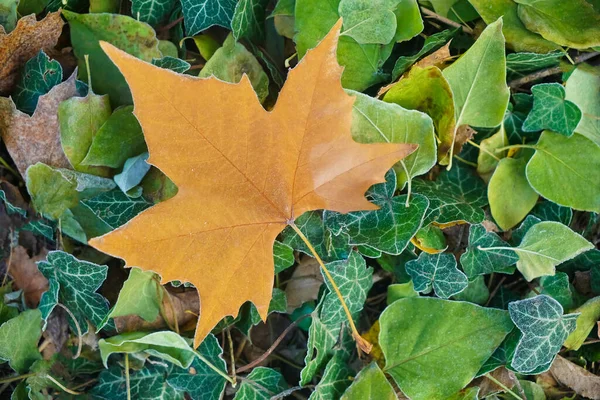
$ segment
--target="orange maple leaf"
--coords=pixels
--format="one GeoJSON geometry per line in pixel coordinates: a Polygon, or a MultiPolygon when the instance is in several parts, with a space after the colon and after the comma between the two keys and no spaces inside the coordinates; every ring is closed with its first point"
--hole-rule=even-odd
{"type": "Polygon", "coordinates": [[[243,302],[252,301],[264,321],[267,314],[272,291],[274,267],[272,248],[277,235],[297,217],[308,210],[325,209],[343,212],[378,209],[363,196],[370,186],[383,180],[386,171],[417,147],[405,144],[358,144],[352,140],[350,128],[354,98],[345,93],[340,82],[342,71],[336,60],[336,48],[341,20],[315,49],[307,53],[303,60],[290,73],[273,110],[268,112],[260,104],[247,76],[237,84],[226,83],[215,78],[199,79],[158,68],[135,58],[106,43],[100,44],[125,77],[133,95],[136,116],[141,123],[150,154],[149,161],[173,180],[179,189],[176,196],[145,211],[115,231],[90,241],[92,246],[108,254],[124,259],[129,267],[135,266],[161,274],[162,282],[177,280],[191,282],[199,292],[201,308],[194,343],[195,348],[224,316],[236,316],[243,302]]]}

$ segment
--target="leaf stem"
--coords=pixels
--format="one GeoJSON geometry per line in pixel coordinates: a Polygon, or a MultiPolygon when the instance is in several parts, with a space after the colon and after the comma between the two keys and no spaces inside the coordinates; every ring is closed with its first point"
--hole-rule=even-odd
{"type": "Polygon", "coordinates": [[[221,370],[213,364],[201,354],[200,354],[198,350],[195,350],[195,355],[204,363],[210,368],[225,379],[235,388],[237,384],[235,380],[226,373],[221,370]]]}
{"type": "Polygon", "coordinates": [[[466,160],[456,155],[454,155],[454,159],[455,158],[461,162],[475,168],[477,167],[477,164],[466,160]]]}
{"type": "MultiPolygon", "coordinates": [[[[51,376],[47,374],[44,376],[51,381],[62,390],[67,393],[76,396],[84,394],[80,392],[77,392],[68,388],[63,385],[57,380],[51,376]]],[[[129,395],[129,390],[128,393],[129,395]]]]}
{"type": "Polygon", "coordinates": [[[516,144],[515,145],[511,145],[502,147],[495,150],[495,152],[497,152],[498,153],[503,151],[512,149],[529,148],[536,150],[538,150],[538,147],[534,145],[516,144]]]}
{"type": "Polygon", "coordinates": [[[13,169],[4,159],[5,158],[0,157],[0,164],[1,164],[16,177],[19,178],[21,178],[20,174],[13,169]]]}
{"type": "Polygon", "coordinates": [[[404,162],[404,160],[401,160],[400,163],[406,175],[407,183],[407,198],[405,203],[405,207],[408,208],[410,204],[409,203],[411,195],[412,189],[412,178],[409,173],[409,172],[404,162]]]}
{"type": "Polygon", "coordinates": [[[329,271],[306,236],[302,232],[292,221],[289,225],[298,235],[302,239],[313,255],[321,267],[325,275],[329,281],[340,302],[349,322],[352,334],[352,336],[361,350],[367,354],[369,354],[372,348],[372,344],[360,336],[360,335],[355,325],[350,311],[344,299],[342,294],[329,271]]]}
{"type": "Polygon", "coordinates": [[[72,359],[76,359],[80,356],[82,349],[82,332],[79,324],[73,313],[64,305],[59,302],[56,304],[63,309],[70,317],[73,321],[76,328],[77,333],[78,337],[78,345],[76,354],[72,357],[72,359]]]}
{"type": "Polygon", "coordinates": [[[480,151],[485,153],[499,162],[500,160],[500,158],[495,155],[489,150],[483,147],[469,139],[468,141],[467,139],[467,143],[480,150],[480,151]]]}
{"type": "Polygon", "coordinates": [[[84,56],[87,71],[88,79],[88,86],[89,92],[93,93],[92,83],[91,78],[91,72],[89,62],[89,56],[90,55],[86,54],[84,56]]]}
{"type": "Polygon", "coordinates": [[[29,374],[18,375],[0,379],[0,384],[10,383],[16,381],[24,379],[35,376],[38,374],[36,373],[27,373],[29,374]]]}
{"type": "Polygon", "coordinates": [[[501,382],[492,376],[492,375],[488,373],[484,376],[491,380],[495,384],[500,387],[506,392],[508,393],[515,398],[519,400],[524,400],[501,382]]]}
{"type": "Polygon", "coordinates": [[[235,355],[232,337],[231,334],[230,327],[226,328],[226,332],[229,348],[231,367],[231,374],[232,380],[236,383],[237,383],[236,374],[235,359],[235,355]]]}
{"type": "Polygon", "coordinates": [[[125,356],[125,368],[126,386],[127,400],[131,400],[130,380],[129,365],[129,357],[128,353],[125,353],[124,358],[125,356]]]}

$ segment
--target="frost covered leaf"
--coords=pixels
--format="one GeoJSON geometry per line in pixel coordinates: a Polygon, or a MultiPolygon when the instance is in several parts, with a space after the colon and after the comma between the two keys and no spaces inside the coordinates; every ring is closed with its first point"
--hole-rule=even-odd
{"type": "Polygon", "coordinates": [[[62,68],[59,62],[55,60],[51,60],[42,50],[37,55],[28,61],[25,65],[23,69],[19,80],[12,95],[13,101],[18,109],[30,115],[36,110],[38,100],[40,96],[46,94],[55,86],[61,83],[62,79],[62,68]]]}
{"type": "Polygon", "coordinates": [[[420,145],[417,149],[394,167],[396,174],[399,188],[403,189],[408,179],[424,174],[434,166],[436,161],[436,142],[434,132],[433,122],[425,113],[414,110],[407,110],[396,104],[381,101],[361,93],[348,90],[347,93],[356,97],[353,107],[352,126],[352,133],[353,139],[360,143],[410,143],[420,145]]]}
{"type": "Polygon", "coordinates": [[[542,196],[560,205],[575,209],[596,212],[600,212],[600,151],[600,146],[583,136],[576,133],[568,138],[560,134],[545,130],[535,146],[536,152],[529,162],[526,170],[527,178],[532,187],[542,196]]]}
{"type": "Polygon", "coordinates": [[[111,190],[90,199],[83,200],[81,203],[88,208],[99,218],[113,229],[114,229],[124,224],[153,204],[142,197],[133,198],[128,196],[120,190],[111,190]]]}
{"type": "Polygon", "coordinates": [[[558,272],[552,276],[544,276],[540,278],[540,294],[548,295],[559,302],[563,308],[568,310],[572,308],[574,302],[568,275],[563,272],[558,272]]]}
{"type": "Polygon", "coordinates": [[[253,369],[251,373],[243,379],[234,397],[234,400],[268,400],[284,391],[288,386],[281,374],[273,369],[262,367],[258,367],[253,369]]]}
{"type": "Polygon", "coordinates": [[[391,375],[405,395],[415,400],[442,399],[454,394],[468,384],[513,327],[507,312],[502,310],[481,307],[473,304],[432,298],[405,298],[396,301],[386,308],[380,318],[381,332],[379,336],[379,342],[386,359],[385,372],[391,375]]]}
{"type": "Polygon", "coordinates": [[[336,235],[344,234],[349,236],[349,245],[364,245],[383,252],[394,255],[400,254],[406,247],[421,226],[429,203],[426,197],[419,195],[413,195],[410,200],[409,207],[406,207],[406,195],[398,196],[392,196],[396,190],[396,176],[393,170],[386,174],[386,182],[374,185],[366,194],[367,198],[381,208],[377,210],[353,212],[345,214],[330,212],[324,212],[324,222],[332,231],[336,235]]]}
{"type": "Polygon", "coordinates": [[[558,66],[560,59],[565,55],[561,52],[551,52],[544,54],[525,52],[518,53],[512,53],[507,55],[507,67],[508,81],[516,79],[538,70],[558,66]]]}
{"type": "MultiPolygon", "coordinates": [[[[108,301],[100,294],[96,292],[106,278],[108,267],[95,264],[90,262],[79,260],[70,254],[60,251],[52,251],[48,253],[47,260],[38,263],[39,270],[49,281],[49,290],[42,295],[39,307],[42,312],[42,317],[45,323],[58,302],[68,308],[74,315],[83,335],[88,331],[88,320],[96,327],[101,326],[104,319],[108,313],[108,301]]],[[[77,331],[75,324],[70,320],[70,325],[73,331],[77,331]]]]}
{"type": "Polygon", "coordinates": [[[391,384],[387,380],[384,374],[376,363],[373,362],[361,370],[352,383],[344,393],[340,400],[396,400],[398,399],[391,384]]]}
{"type": "Polygon", "coordinates": [[[550,364],[571,332],[575,331],[578,314],[563,315],[563,308],[557,301],[546,295],[540,295],[533,298],[509,303],[509,312],[512,320],[523,334],[516,348],[511,364],[514,369],[521,373],[528,373],[541,366],[550,364]]]}
{"type": "Polygon", "coordinates": [[[468,246],[465,253],[462,254],[460,259],[461,265],[469,278],[492,273],[497,273],[512,274],[514,271],[514,266],[519,258],[501,238],[496,234],[492,232],[488,232],[483,225],[471,225],[469,231],[468,246]],[[490,249],[488,248],[502,247],[498,249],[490,249]]]}
{"type": "Polygon", "coordinates": [[[338,350],[327,364],[324,374],[309,398],[309,400],[326,400],[339,398],[346,389],[351,383],[353,372],[349,365],[344,353],[338,350]]]}
{"type": "Polygon", "coordinates": [[[167,69],[181,74],[189,70],[191,66],[187,61],[175,57],[169,56],[164,56],[166,57],[156,59],[156,58],[152,60],[152,64],[164,69],[167,69]]]}
{"type": "Polygon", "coordinates": [[[597,325],[597,321],[600,320],[600,297],[596,297],[589,300],[575,310],[573,312],[579,314],[576,323],[576,328],[569,336],[564,343],[565,347],[571,350],[578,350],[583,344],[588,337],[590,333],[597,325]]]}
{"type": "Polygon", "coordinates": [[[394,38],[397,26],[396,16],[393,12],[397,6],[397,1],[391,0],[379,0],[368,2],[357,0],[340,0],[338,10],[340,16],[344,21],[341,35],[345,35],[350,37],[360,44],[380,44],[385,45],[391,42],[394,38]]]}
{"type": "Polygon", "coordinates": [[[441,298],[446,299],[463,291],[468,285],[467,276],[458,269],[456,260],[452,254],[448,253],[430,254],[422,251],[417,260],[408,261],[405,267],[407,272],[412,278],[414,289],[419,292],[428,293],[433,289],[436,295],[441,298]]]}
{"type": "Polygon", "coordinates": [[[583,113],[581,120],[577,126],[575,131],[600,145],[600,68],[596,67],[592,67],[586,64],[582,64],[570,75],[566,83],[566,94],[565,99],[576,104],[583,113]]]}
{"type": "Polygon", "coordinates": [[[576,233],[566,226],[557,222],[549,221],[544,221],[535,225],[528,230],[518,247],[513,250],[520,256],[516,266],[528,281],[544,275],[554,275],[555,271],[555,266],[593,248],[593,245],[580,235],[576,233]]]}
{"type": "Polygon", "coordinates": [[[36,361],[42,359],[37,347],[41,336],[41,315],[39,310],[28,310],[9,320],[0,326],[0,359],[8,362],[12,369],[21,374],[27,372],[32,364],[36,361]]]}
{"type": "Polygon", "coordinates": [[[4,205],[6,209],[6,211],[9,215],[16,214],[20,215],[24,218],[27,214],[25,210],[21,208],[15,206],[11,204],[8,200],[4,191],[5,190],[0,190],[0,200],[4,205]]]}
{"type": "MultiPolygon", "coordinates": [[[[308,351],[305,360],[306,365],[301,373],[301,381],[304,385],[311,380],[317,372],[323,368],[331,356],[334,345],[339,342],[341,330],[346,331],[346,318],[340,302],[327,281],[329,291],[322,298],[313,318],[309,332],[308,351]]],[[[368,292],[372,285],[372,268],[367,268],[365,261],[357,252],[352,252],[348,260],[338,261],[327,264],[327,267],[344,298],[352,315],[355,315],[362,310],[368,292]]]]}
{"type": "Polygon", "coordinates": [[[555,83],[546,83],[533,86],[531,89],[533,96],[533,108],[527,118],[524,122],[522,128],[525,131],[532,132],[544,130],[551,130],[568,137],[573,134],[582,117],[582,113],[578,106],[574,103],[565,99],[565,89],[561,84],[555,83]]]}
{"type": "Polygon", "coordinates": [[[131,5],[131,12],[134,18],[138,20],[149,24],[154,27],[164,22],[168,17],[176,2],[173,0],[132,0],[131,5]]]}
{"type": "Polygon", "coordinates": [[[193,36],[202,31],[214,25],[217,25],[229,29],[231,25],[232,20],[236,6],[236,0],[183,0],[181,5],[183,12],[187,36],[193,36]]]}
{"type": "Polygon", "coordinates": [[[460,221],[465,221],[472,224],[476,224],[482,222],[484,218],[482,207],[486,205],[485,184],[479,178],[474,175],[470,169],[456,164],[450,171],[441,172],[436,181],[414,180],[413,185],[413,191],[426,196],[430,203],[423,225],[425,226],[432,222],[442,225],[460,221]]]}
{"type": "Polygon", "coordinates": [[[264,39],[265,9],[270,1],[266,0],[240,0],[235,7],[234,13],[232,18],[231,29],[236,40],[243,38],[245,38],[256,41],[260,41],[264,39]]]}

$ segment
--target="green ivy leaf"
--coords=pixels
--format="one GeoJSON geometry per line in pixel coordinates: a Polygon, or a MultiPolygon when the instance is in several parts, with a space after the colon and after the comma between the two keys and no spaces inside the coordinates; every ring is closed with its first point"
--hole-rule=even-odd
{"type": "MultiPolygon", "coordinates": [[[[130,384],[130,395],[132,399],[148,400],[152,399],[161,400],[184,400],[184,394],[177,391],[167,384],[166,379],[170,372],[175,367],[162,363],[149,364],[140,370],[133,370],[130,374],[129,380],[130,384]]],[[[123,399],[127,399],[128,395],[126,387],[126,378],[125,371],[120,367],[115,365],[106,370],[102,371],[99,376],[96,384],[90,392],[95,398],[108,400],[123,399]]]]}
{"type": "Polygon", "coordinates": [[[36,361],[42,358],[37,346],[41,336],[41,314],[39,310],[28,310],[9,320],[0,326],[0,359],[9,362],[10,367],[18,373],[22,374],[28,371],[31,365],[36,361]]]}
{"type": "Polygon", "coordinates": [[[523,131],[522,126],[533,106],[533,96],[522,93],[517,93],[512,96],[513,103],[509,103],[503,125],[510,143],[513,144],[522,144],[528,141],[539,139],[539,132],[527,132],[523,131]]]}
{"type": "Polygon", "coordinates": [[[507,70],[508,80],[520,78],[531,73],[539,70],[558,66],[560,60],[564,54],[560,52],[553,52],[542,54],[527,52],[522,52],[520,53],[512,53],[507,55],[507,70]]]}
{"type": "MultiPolygon", "coordinates": [[[[69,309],[74,315],[83,335],[88,332],[88,320],[96,327],[100,327],[108,312],[108,301],[100,294],[96,292],[107,277],[108,267],[95,264],[90,262],[79,260],[70,254],[60,251],[52,251],[48,253],[47,260],[38,263],[39,270],[49,281],[49,290],[42,295],[39,307],[42,312],[42,318],[46,323],[53,309],[60,303],[69,309]]],[[[74,322],[70,320],[70,325],[73,331],[77,331],[74,322]]]]}
{"type": "Polygon", "coordinates": [[[485,193],[485,184],[466,167],[456,165],[449,171],[445,171],[440,174],[436,181],[414,180],[413,185],[413,191],[427,197],[430,203],[423,225],[425,226],[432,222],[442,225],[460,221],[465,221],[472,224],[476,224],[482,222],[484,218],[482,207],[487,204],[485,193]]]}
{"type": "MultiPolygon", "coordinates": [[[[217,373],[205,363],[196,357],[188,369],[174,368],[167,378],[168,385],[180,392],[186,392],[193,400],[220,400],[227,382],[221,375],[217,373]]],[[[214,366],[226,372],[226,364],[222,357],[223,351],[214,335],[210,334],[206,338],[198,348],[198,352],[214,366]]]]}
{"type": "Polygon", "coordinates": [[[518,15],[523,23],[530,31],[538,33],[546,39],[563,46],[579,49],[584,49],[600,45],[600,13],[594,9],[592,4],[584,0],[572,0],[567,2],[559,0],[514,0],[518,5],[518,15]]]}
{"type": "Polygon", "coordinates": [[[187,35],[193,36],[206,29],[215,25],[230,29],[232,20],[236,6],[236,0],[183,0],[181,3],[187,35]]]}
{"type": "Polygon", "coordinates": [[[325,225],[329,227],[336,236],[344,234],[349,236],[349,244],[354,245],[364,245],[389,254],[396,255],[404,251],[410,240],[421,227],[429,202],[423,195],[413,195],[410,200],[408,208],[406,205],[407,195],[397,196],[392,196],[396,190],[396,179],[394,171],[390,170],[386,175],[386,182],[372,186],[366,194],[369,200],[381,208],[377,210],[353,212],[345,214],[326,211],[324,215],[325,225]]]}
{"type": "MultiPolygon", "coordinates": [[[[243,307],[238,320],[236,323],[236,327],[247,337],[251,340],[250,333],[251,328],[263,320],[262,319],[253,303],[246,303],[243,307]]],[[[287,309],[287,299],[284,291],[277,288],[273,288],[272,297],[269,305],[268,314],[276,312],[281,313],[285,313],[287,309]]]]}
{"type": "Polygon", "coordinates": [[[533,109],[524,122],[522,129],[529,132],[541,131],[545,129],[554,131],[565,136],[571,136],[574,132],[582,117],[582,113],[575,103],[565,100],[565,89],[561,84],[555,83],[537,84],[531,88],[533,96],[533,109]]]}
{"type": "Polygon", "coordinates": [[[115,229],[124,224],[149,207],[153,204],[142,197],[133,198],[126,195],[120,190],[113,190],[99,195],[90,199],[83,200],[81,203],[88,208],[99,218],[113,229],[115,229]]]}
{"type": "Polygon", "coordinates": [[[32,115],[36,108],[40,96],[46,94],[55,86],[61,83],[62,79],[62,67],[58,61],[52,60],[41,50],[38,54],[27,62],[22,70],[21,75],[12,94],[12,98],[17,108],[27,114],[32,115]]]}
{"type": "Polygon", "coordinates": [[[600,212],[600,151],[600,146],[596,144],[584,136],[577,134],[567,138],[560,134],[545,130],[535,146],[536,152],[527,165],[526,173],[529,183],[538,193],[553,202],[578,210],[600,212]]]}
{"type": "MultiPolygon", "coordinates": [[[[333,348],[340,338],[340,332],[348,330],[344,326],[346,322],[346,317],[341,304],[337,296],[329,285],[329,281],[324,277],[328,285],[328,292],[323,295],[313,316],[307,346],[308,350],[305,360],[306,365],[301,372],[301,385],[306,384],[312,380],[316,373],[322,369],[334,353],[339,353],[339,350],[334,352],[333,348]]],[[[359,313],[362,309],[368,292],[372,285],[372,268],[367,268],[365,261],[358,253],[352,252],[347,260],[335,261],[326,265],[339,289],[352,315],[359,313]]]]}
{"type": "Polygon", "coordinates": [[[544,276],[540,278],[540,285],[541,289],[538,293],[548,295],[560,303],[563,308],[568,310],[572,308],[574,302],[568,275],[563,272],[558,272],[552,276],[544,276]]]}
{"type": "Polygon", "coordinates": [[[104,166],[118,169],[122,167],[126,160],[147,151],[141,127],[137,119],[133,114],[133,106],[125,106],[115,110],[98,129],[93,137],[91,144],[81,164],[87,166],[104,166]]]}
{"type": "Polygon", "coordinates": [[[429,254],[422,251],[417,260],[406,262],[406,271],[412,278],[414,288],[417,292],[428,293],[433,289],[436,295],[441,298],[446,299],[463,291],[468,285],[467,276],[458,269],[456,260],[452,254],[448,253],[429,254]]]}
{"type": "Polygon", "coordinates": [[[258,367],[253,369],[251,373],[241,382],[239,389],[234,396],[234,400],[268,400],[282,392],[289,387],[280,373],[270,368],[258,367]]]}
{"type": "Polygon", "coordinates": [[[7,200],[6,193],[2,190],[0,190],[0,200],[4,205],[6,209],[6,212],[10,215],[17,214],[23,216],[21,217],[26,217],[26,212],[24,209],[17,207],[13,205],[7,200]]]}
{"type": "Polygon", "coordinates": [[[574,313],[579,315],[576,321],[576,327],[574,331],[570,333],[564,344],[565,347],[571,350],[579,350],[588,337],[591,331],[597,326],[597,322],[600,318],[600,297],[596,297],[589,300],[575,310],[574,313]]]}
{"type": "Polygon", "coordinates": [[[500,228],[505,231],[511,229],[524,219],[537,203],[539,196],[537,192],[530,186],[526,176],[526,170],[527,160],[524,158],[504,158],[499,162],[497,167],[491,178],[488,187],[488,199],[492,216],[500,228]]]}
{"type": "Polygon", "coordinates": [[[283,271],[292,266],[295,262],[295,260],[292,247],[279,241],[275,241],[273,248],[274,261],[274,265],[275,275],[283,271]]]}
{"type": "Polygon", "coordinates": [[[33,233],[44,237],[54,242],[54,232],[55,228],[54,224],[44,220],[34,220],[36,221],[31,221],[24,225],[21,230],[25,231],[29,231],[33,233]]]}
{"type": "Polygon", "coordinates": [[[153,356],[166,361],[172,363],[181,368],[189,368],[196,355],[194,351],[185,339],[175,332],[169,331],[161,331],[152,333],[140,332],[129,332],[103,339],[98,342],[101,358],[105,368],[108,368],[107,362],[110,355],[114,354],[125,353],[129,354],[142,352],[149,356],[153,356]]]}
{"type": "Polygon", "coordinates": [[[138,20],[146,23],[154,27],[158,26],[166,21],[172,9],[173,9],[177,1],[171,0],[132,0],[131,5],[131,13],[134,18],[138,20]]]}
{"type": "Polygon", "coordinates": [[[265,33],[264,25],[265,23],[265,10],[269,2],[268,0],[240,0],[235,7],[234,13],[232,18],[231,27],[235,39],[246,38],[255,41],[259,41],[263,40],[265,33]]]}
{"type": "Polygon", "coordinates": [[[348,361],[342,352],[336,352],[329,362],[327,364],[322,378],[309,398],[309,400],[323,400],[336,399],[340,397],[351,383],[351,379],[353,372],[348,365],[348,361]]]}
{"type": "Polygon", "coordinates": [[[483,225],[471,225],[470,227],[467,250],[460,257],[461,265],[468,277],[472,278],[479,275],[494,273],[512,274],[515,270],[514,266],[519,258],[498,235],[492,232],[488,232],[483,225]],[[496,248],[500,248],[488,250],[490,248],[496,248]]]}
{"type": "Polygon", "coordinates": [[[578,314],[563,315],[563,308],[557,301],[546,295],[540,295],[533,298],[509,303],[510,318],[523,334],[517,345],[511,365],[517,371],[521,373],[529,373],[542,366],[550,364],[571,332],[575,330],[578,314]]]}
{"type": "Polygon", "coordinates": [[[379,343],[385,356],[386,364],[384,371],[391,375],[404,394],[414,400],[442,399],[454,394],[468,384],[513,327],[507,312],[502,310],[481,307],[468,303],[421,297],[417,298],[406,298],[396,301],[386,308],[379,319],[381,328],[379,343]]]}
{"type": "Polygon", "coordinates": [[[568,207],[564,207],[550,201],[544,201],[539,203],[532,209],[531,214],[532,215],[537,217],[541,220],[550,221],[556,221],[568,226],[571,224],[573,213],[572,209],[568,207]]]}
{"type": "Polygon", "coordinates": [[[351,130],[353,139],[360,143],[411,143],[419,146],[416,150],[397,164],[394,168],[398,179],[399,189],[403,188],[408,180],[425,173],[431,169],[436,163],[436,144],[432,119],[423,113],[413,110],[407,110],[395,104],[390,104],[355,91],[346,91],[356,98],[353,106],[352,125],[351,130]]]}
{"type": "Polygon", "coordinates": [[[152,60],[152,64],[164,69],[166,69],[182,74],[190,69],[191,65],[188,62],[178,58],[170,56],[164,56],[166,57],[156,59],[156,58],[152,60]]]}
{"type": "Polygon", "coordinates": [[[458,29],[454,29],[452,30],[446,30],[433,34],[426,38],[422,48],[415,55],[409,56],[402,56],[397,59],[393,68],[392,75],[392,81],[395,81],[403,75],[417,60],[434,52],[443,46],[457,34],[458,29]]]}
{"type": "Polygon", "coordinates": [[[393,388],[377,364],[373,362],[361,370],[352,383],[344,393],[341,398],[341,400],[398,400],[393,388]]]}
{"type": "Polygon", "coordinates": [[[566,94],[565,99],[576,104],[582,112],[582,117],[575,131],[600,145],[600,99],[597,88],[600,87],[600,68],[593,68],[585,63],[576,68],[569,77],[566,83],[566,94]]]}

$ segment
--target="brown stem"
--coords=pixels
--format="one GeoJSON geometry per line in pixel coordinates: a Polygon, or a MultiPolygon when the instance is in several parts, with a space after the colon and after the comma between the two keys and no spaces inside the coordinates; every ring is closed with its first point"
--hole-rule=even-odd
{"type": "Polygon", "coordinates": [[[462,25],[438,14],[433,11],[428,9],[424,7],[420,7],[422,13],[445,24],[456,28],[460,28],[466,33],[472,35],[474,32],[470,27],[462,25]]]}

